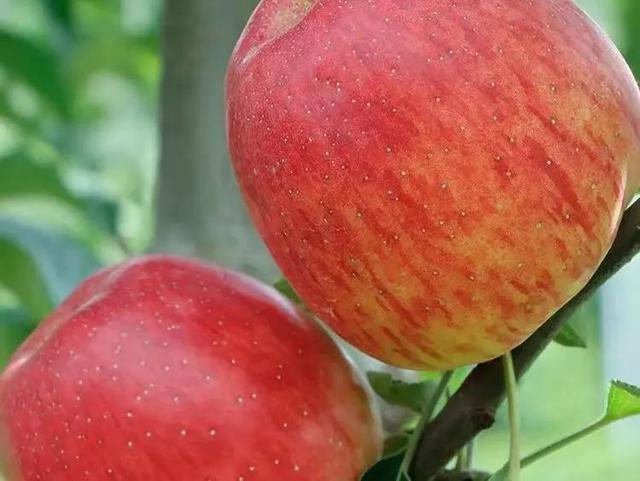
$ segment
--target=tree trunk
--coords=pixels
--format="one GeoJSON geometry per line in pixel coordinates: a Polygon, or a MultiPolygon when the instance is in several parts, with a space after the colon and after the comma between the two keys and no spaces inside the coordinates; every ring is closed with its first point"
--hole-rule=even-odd
{"type": "Polygon", "coordinates": [[[157,213],[157,230],[155,251],[197,256],[215,260],[226,266],[237,268],[270,280],[277,272],[264,246],[251,226],[228,159],[225,130],[224,85],[226,66],[234,45],[258,0],[166,0],[163,27],[163,47],[164,69],[161,90],[160,136],[161,152],[156,199],[157,213]]]}

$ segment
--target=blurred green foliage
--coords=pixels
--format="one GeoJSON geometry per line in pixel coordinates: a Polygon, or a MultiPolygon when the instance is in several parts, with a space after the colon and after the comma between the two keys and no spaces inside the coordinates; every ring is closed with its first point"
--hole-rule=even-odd
{"type": "Polygon", "coordinates": [[[150,241],[152,214],[150,206],[155,154],[155,103],[159,73],[158,34],[160,2],[152,0],[139,1],[135,5],[107,0],[1,0],[0,9],[0,363],[4,361],[35,325],[85,277],[102,266],[121,259],[126,253],[143,251],[150,241]]]}
{"type": "MultiPolygon", "coordinates": [[[[161,0],[0,0],[0,367],[39,321],[87,275],[132,253],[143,252],[150,243],[153,229],[152,191],[155,176],[157,99],[160,69],[159,34],[161,0]]],[[[535,448],[580,426],[601,411],[602,373],[597,301],[592,302],[572,323],[573,331],[566,333],[565,344],[580,345],[586,337],[588,348],[575,350],[553,345],[522,384],[526,449],[535,448]]],[[[626,448],[624,441],[613,448],[607,433],[602,433],[527,471],[525,481],[545,479],[593,481],[638,479],[637,435],[626,448]]],[[[581,4],[611,33],[639,77],[640,65],[640,0],[581,0],[581,4]]],[[[480,461],[488,470],[502,465],[505,456],[505,420],[502,412],[498,428],[481,436],[480,461]]]]}
{"type": "Polygon", "coordinates": [[[620,3],[620,8],[623,19],[624,31],[625,36],[623,49],[625,56],[631,67],[636,77],[640,77],[640,48],[637,47],[640,40],[640,3],[636,0],[622,0],[620,3]]]}

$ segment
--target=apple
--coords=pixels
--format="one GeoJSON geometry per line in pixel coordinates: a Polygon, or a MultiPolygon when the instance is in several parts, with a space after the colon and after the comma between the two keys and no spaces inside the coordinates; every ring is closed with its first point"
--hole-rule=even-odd
{"type": "Polygon", "coordinates": [[[418,369],[448,369],[495,358],[518,345],[585,285],[612,244],[623,210],[640,184],[640,94],[632,74],[611,41],[572,1],[562,0],[262,0],[243,34],[230,61],[227,83],[228,140],[237,176],[257,228],[289,281],[304,301],[343,338],[372,356],[396,366],[418,369]]]}
{"type": "Polygon", "coordinates": [[[0,419],[5,442],[0,457],[9,458],[9,481],[77,481],[81,480],[164,481],[356,481],[360,472],[375,461],[380,445],[378,419],[370,407],[368,395],[346,359],[326,333],[270,288],[240,274],[185,259],[158,256],[141,258],[103,271],[90,278],[40,326],[15,355],[0,380],[0,419]]]}

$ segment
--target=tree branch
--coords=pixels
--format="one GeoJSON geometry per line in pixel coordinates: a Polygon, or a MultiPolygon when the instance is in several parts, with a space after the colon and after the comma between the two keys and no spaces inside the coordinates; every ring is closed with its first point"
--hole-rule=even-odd
{"type": "Polygon", "coordinates": [[[487,481],[490,477],[490,473],[472,471],[468,472],[463,472],[447,471],[438,475],[433,481],[487,481]]]}
{"type": "MultiPolygon", "coordinates": [[[[500,359],[477,366],[435,419],[425,428],[412,464],[410,473],[414,481],[426,481],[439,474],[455,455],[482,430],[487,429],[494,424],[496,410],[505,398],[505,388],[500,359]]],[[[625,212],[618,234],[610,251],[593,277],[583,290],[563,307],[524,343],[512,352],[517,378],[521,377],[558,333],[578,307],[640,251],[640,199],[625,212]]]]}
{"type": "Polygon", "coordinates": [[[252,226],[241,198],[227,154],[225,124],[224,88],[226,67],[234,45],[258,0],[166,0],[162,28],[163,75],[160,96],[160,157],[156,198],[157,229],[154,250],[215,259],[255,275],[263,275],[268,278],[275,277],[277,271],[263,244],[252,226]]]}

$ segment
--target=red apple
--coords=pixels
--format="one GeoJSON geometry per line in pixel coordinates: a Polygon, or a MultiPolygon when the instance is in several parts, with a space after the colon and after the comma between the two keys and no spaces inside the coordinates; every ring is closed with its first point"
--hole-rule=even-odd
{"type": "Polygon", "coordinates": [[[237,175],[256,225],[287,278],[303,300],[346,340],[379,359],[406,368],[442,369],[492,359],[519,344],[585,285],[611,245],[624,208],[640,183],[640,93],[624,60],[606,36],[571,0],[263,0],[246,28],[231,60],[227,84],[228,138],[237,175]]]}
{"type": "Polygon", "coordinates": [[[368,397],[351,368],[331,339],[317,326],[269,288],[239,274],[187,260],[167,257],[146,257],[101,272],[85,282],[59,309],[48,318],[18,351],[0,380],[0,408],[6,441],[0,457],[11,457],[9,480],[38,481],[120,480],[125,481],[355,481],[359,473],[375,460],[379,447],[377,420],[369,407],[368,397]]]}

